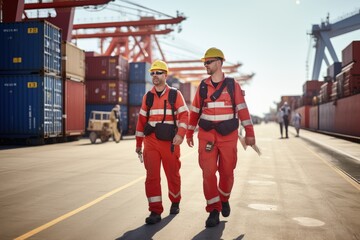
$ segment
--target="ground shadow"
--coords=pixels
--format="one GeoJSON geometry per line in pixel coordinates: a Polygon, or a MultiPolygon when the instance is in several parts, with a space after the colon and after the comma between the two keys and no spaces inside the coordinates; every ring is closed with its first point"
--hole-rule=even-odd
{"type": "MultiPolygon", "coordinates": [[[[225,223],[228,221],[221,221],[218,226],[211,228],[206,228],[198,234],[191,239],[193,240],[222,240],[222,238],[223,232],[225,228],[225,223]]],[[[236,238],[232,239],[235,240],[241,240],[244,238],[244,234],[242,234],[236,238]]]]}
{"type": "Polygon", "coordinates": [[[120,237],[115,239],[118,240],[151,240],[153,236],[171,222],[171,220],[177,215],[170,215],[160,220],[162,221],[154,225],[149,225],[145,224],[133,230],[131,230],[125,233],[120,237]]]}

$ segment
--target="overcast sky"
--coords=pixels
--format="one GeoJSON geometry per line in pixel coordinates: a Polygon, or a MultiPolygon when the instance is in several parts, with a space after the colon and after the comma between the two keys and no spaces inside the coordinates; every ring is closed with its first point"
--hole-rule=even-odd
{"type": "MultiPolygon", "coordinates": [[[[329,15],[331,24],[352,14],[360,13],[360,0],[354,0],[226,0],[220,1],[206,0],[195,0],[169,1],[161,0],[143,1],[130,1],[175,17],[177,11],[182,12],[187,19],[181,23],[182,32],[174,31],[169,36],[159,37],[160,42],[164,43],[163,47],[167,60],[178,59],[201,58],[206,50],[211,47],[220,48],[224,53],[227,60],[232,63],[240,62],[244,65],[238,69],[241,74],[255,73],[254,78],[242,88],[246,90],[246,100],[251,113],[260,116],[269,111],[270,107],[275,107],[274,102],[279,102],[282,95],[302,95],[302,87],[305,81],[311,78],[315,49],[311,47],[311,38],[307,33],[311,32],[312,24],[320,24],[329,15]],[[176,53],[170,46],[176,46],[180,49],[189,49],[187,53],[176,53]],[[308,70],[305,66],[308,61],[308,70]]],[[[82,10],[76,10],[75,22],[116,20],[121,21],[133,20],[137,18],[128,14],[121,14],[106,9],[95,13],[82,10]]],[[[331,40],[339,59],[341,59],[341,51],[354,40],[360,40],[360,29],[351,33],[337,37],[331,40]]],[[[87,50],[93,50],[97,49],[97,44],[86,44],[79,41],[79,46],[87,50]]],[[[136,7],[119,0],[115,0],[114,4],[136,7]]],[[[326,74],[326,67],[324,62],[320,79],[326,74]]],[[[125,12],[131,10],[123,8],[125,12]]]]}

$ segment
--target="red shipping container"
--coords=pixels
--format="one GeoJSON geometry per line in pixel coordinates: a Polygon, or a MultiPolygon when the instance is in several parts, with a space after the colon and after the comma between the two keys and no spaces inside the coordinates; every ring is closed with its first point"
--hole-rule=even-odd
{"type": "Polygon", "coordinates": [[[124,81],[110,80],[94,80],[86,82],[86,103],[91,104],[128,104],[128,83],[124,81]]]}
{"type": "Polygon", "coordinates": [[[354,41],[351,43],[346,47],[342,50],[342,66],[344,67],[353,62],[355,62],[360,63],[360,41],[354,41]]]}
{"type": "Polygon", "coordinates": [[[313,130],[318,130],[318,111],[319,107],[317,106],[311,106],[309,110],[309,128],[313,130]]]}
{"type": "Polygon", "coordinates": [[[332,88],[333,82],[325,82],[321,87],[319,94],[319,99],[321,104],[322,103],[327,102],[331,100],[332,88]]]}
{"type": "Polygon", "coordinates": [[[64,81],[63,107],[64,111],[64,136],[82,136],[85,132],[85,86],[84,82],[73,81],[68,79],[64,81]]]}
{"type": "MultiPolygon", "coordinates": [[[[360,93],[352,96],[340,99],[336,101],[335,112],[335,122],[334,120],[335,127],[334,132],[342,134],[360,137],[360,123],[359,125],[360,119],[360,93]]],[[[332,102],[327,104],[333,104],[332,102]]]]}
{"type": "Polygon", "coordinates": [[[320,88],[323,83],[322,81],[314,80],[308,80],[310,81],[306,81],[303,85],[303,95],[307,97],[313,97],[318,95],[320,90],[320,88]]]}
{"type": "Polygon", "coordinates": [[[141,108],[141,106],[130,106],[129,108],[128,123],[129,121],[128,128],[128,135],[134,135],[136,131],[136,127],[139,113],[141,108]]]}
{"type": "Polygon", "coordinates": [[[124,57],[120,56],[87,56],[85,59],[86,66],[85,75],[86,80],[109,79],[113,80],[128,81],[128,61],[124,57]]]}

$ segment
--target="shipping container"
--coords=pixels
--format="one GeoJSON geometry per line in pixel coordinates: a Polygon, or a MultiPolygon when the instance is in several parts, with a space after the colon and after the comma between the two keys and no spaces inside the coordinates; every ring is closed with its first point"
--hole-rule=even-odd
{"type": "Polygon", "coordinates": [[[298,112],[301,116],[301,128],[309,128],[309,114],[310,106],[303,106],[294,110],[292,114],[291,115],[291,124],[292,124],[295,111],[296,112],[298,112]]]}
{"type": "Polygon", "coordinates": [[[143,97],[147,91],[151,90],[153,86],[153,85],[149,83],[134,83],[130,82],[129,87],[129,104],[132,106],[137,106],[141,105],[143,97]]]}
{"type": "MultiPolygon", "coordinates": [[[[111,105],[95,104],[86,104],[86,130],[88,127],[88,121],[90,117],[91,111],[102,111],[109,112],[113,109],[115,105],[111,105]]],[[[122,124],[123,135],[127,135],[128,133],[128,109],[127,105],[124,105],[120,104],[120,108],[122,124]]]]}
{"type": "Polygon", "coordinates": [[[327,81],[335,81],[337,74],[339,74],[341,72],[342,68],[342,63],[340,62],[335,62],[327,68],[327,81]]]}
{"type": "Polygon", "coordinates": [[[84,81],[85,75],[85,51],[81,49],[69,42],[64,41],[63,43],[62,41],[62,75],[64,79],[69,79],[79,81],[84,81]]]}
{"type": "Polygon", "coordinates": [[[360,63],[360,41],[353,41],[346,47],[342,50],[342,66],[344,67],[353,62],[355,62],[360,63]]]}
{"type": "Polygon", "coordinates": [[[139,114],[141,107],[142,106],[130,106],[129,109],[129,117],[128,134],[130,135],[134,135],[136,131],[136,127],[139,114]]]}
{"type": "Polygon", "coordinates": [[[303,96],[307,97],[311,97],[318,96],[320,89],[320,88],[323,83],[322,81],[314,80],[308,80],[310,81],[306,81],[303,85],[303,96]]]}
{"type": "Polygon", "coordinates": [[[360,93],[360,75],[345,74],[344,77],[344,97],[350,96],[353,95],[360,93]]]}
{"type": "Polygon", "coordinates": [[[144,82],[152,83],[152,79],[149,72],[151,66],[149,63],[145,62],[131,62],[133,63],[129,63],[129,82],[132,83],[146,83],[144,82]]]}
{"type": "Polygon", "coordinates": [[[0,23],[0,51],[1,55],[0,60],[0,74],[12,74],[16,75],[34,73],[52,73],[56,75],[61,75],[61,33],[59,28],[45,21],[30,21],[28,22],[0,23]]]}
{"type": "Polygon", "coordinates": [[[100,56],[88,57],[88,55],[85,59],[86,67],[86,80],[95,80],[102,79],[113,80],[128,81],[128,61],[124,57],[120,56],[100,56]]]}
{"type": "Polygon", "coordinates": [[[321,87],[319,94],[319,103],[323,103],[327,102],[331,100],[332,90],[333,90],[332,88],[333,82],[324,82],[322,86],[321,87]]]}
{"type": "Polygon", "coordinates": [[[128,104],[128,82],[115,80],[92,80],[86,82],[86,103],[91,104],[128,104]]]}
{"type": "Polygon", "coordinates": [[[85,86],[84,82],[74,81],[69,79],[65,79],[64,84],[63,98],[64,107],[63,105],[64,131],[64,136],[82,136],[85,132],[85,86]]]}
{"type": "Polygon", "coordinates": [[[62,88],[62,78],[49,75],[39,75],[34,74],[30,75],[22,75],[0,76],[0,117],[1,121],[0,128],[0,138],[44,138],[57,137],[62,135],[62,99],[63,95],[62,88]]]}
{"type": "Polygon", "coordinates": [[[196,86],[190,82],[188,82],[181,84],[180,89],[180,90],[183,96],[185,101],[187,104],[191,104],[195,96],[197,88],[197,86],[196,86]]]}
{"type": "Polygon", "coordinates": [[[319,122],[318,115],[319,108],[317,104],[316,106],[310,106],[309,113],[309,129],[314,130],[318,130],[319,126],[319,122]]]}

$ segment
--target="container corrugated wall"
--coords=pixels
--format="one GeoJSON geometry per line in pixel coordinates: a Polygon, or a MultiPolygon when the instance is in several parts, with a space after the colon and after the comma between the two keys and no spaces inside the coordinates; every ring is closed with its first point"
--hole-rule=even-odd
{"type": "Polygon", "coordinates": [[[62,42],[62,67],[62,76],[67,79],[71,79],[77,81],[84,81],[85,75],[85,51],[79,48],[71,43],[67,42],[62,42]]]}
{"type": "Polygon", "coordinates": [[[49,75],[14,75],[12,76],[0,76],[0,136],[3,138],[26,138],[39,137],[43,138],[61,136],[62,132],[62,78],[49,75]]]}
{"type": "Polygon", "coordinates": [[[152,83],[152,79],[149,73],[149,70],[151,66],[149,63],[145,62],[133,62],[129,64],[129,82],[132,83],[143,83],[145,82],[152,83]]]}
{"type": "Polygon", "coordinates": [[[85,86],[84,82],[73,81],[68,79],[67,78],[64,82],[64,135],[67,136],[81,135],[85,134],[85,86]]]}
{"type": "Polygon", "coordinates": [[[86,82],[86,103],[91,104],[128,104],[128,83],[124,81],[114,80],[92,80],[86,82]]]}
{"type": "Polygon", "coordinates": [[[148,91],[152,89],[153,85],[149,83],[130,83],[129,86],[129,102],[130,106],[137,106],[141,105],[143,97],[146,93],[148,91]]]}
{"type": "Polygon", "coordinates": [[[15,75],[31,73],[40,73],[38,72],[51,73],[57,75],[61,75],[61,33],[60,29],[45,21],[28,21],[30,22],[0,23],[0,52],[2,56],[0,58],[0,74],[13,74],[15,75]]]}

